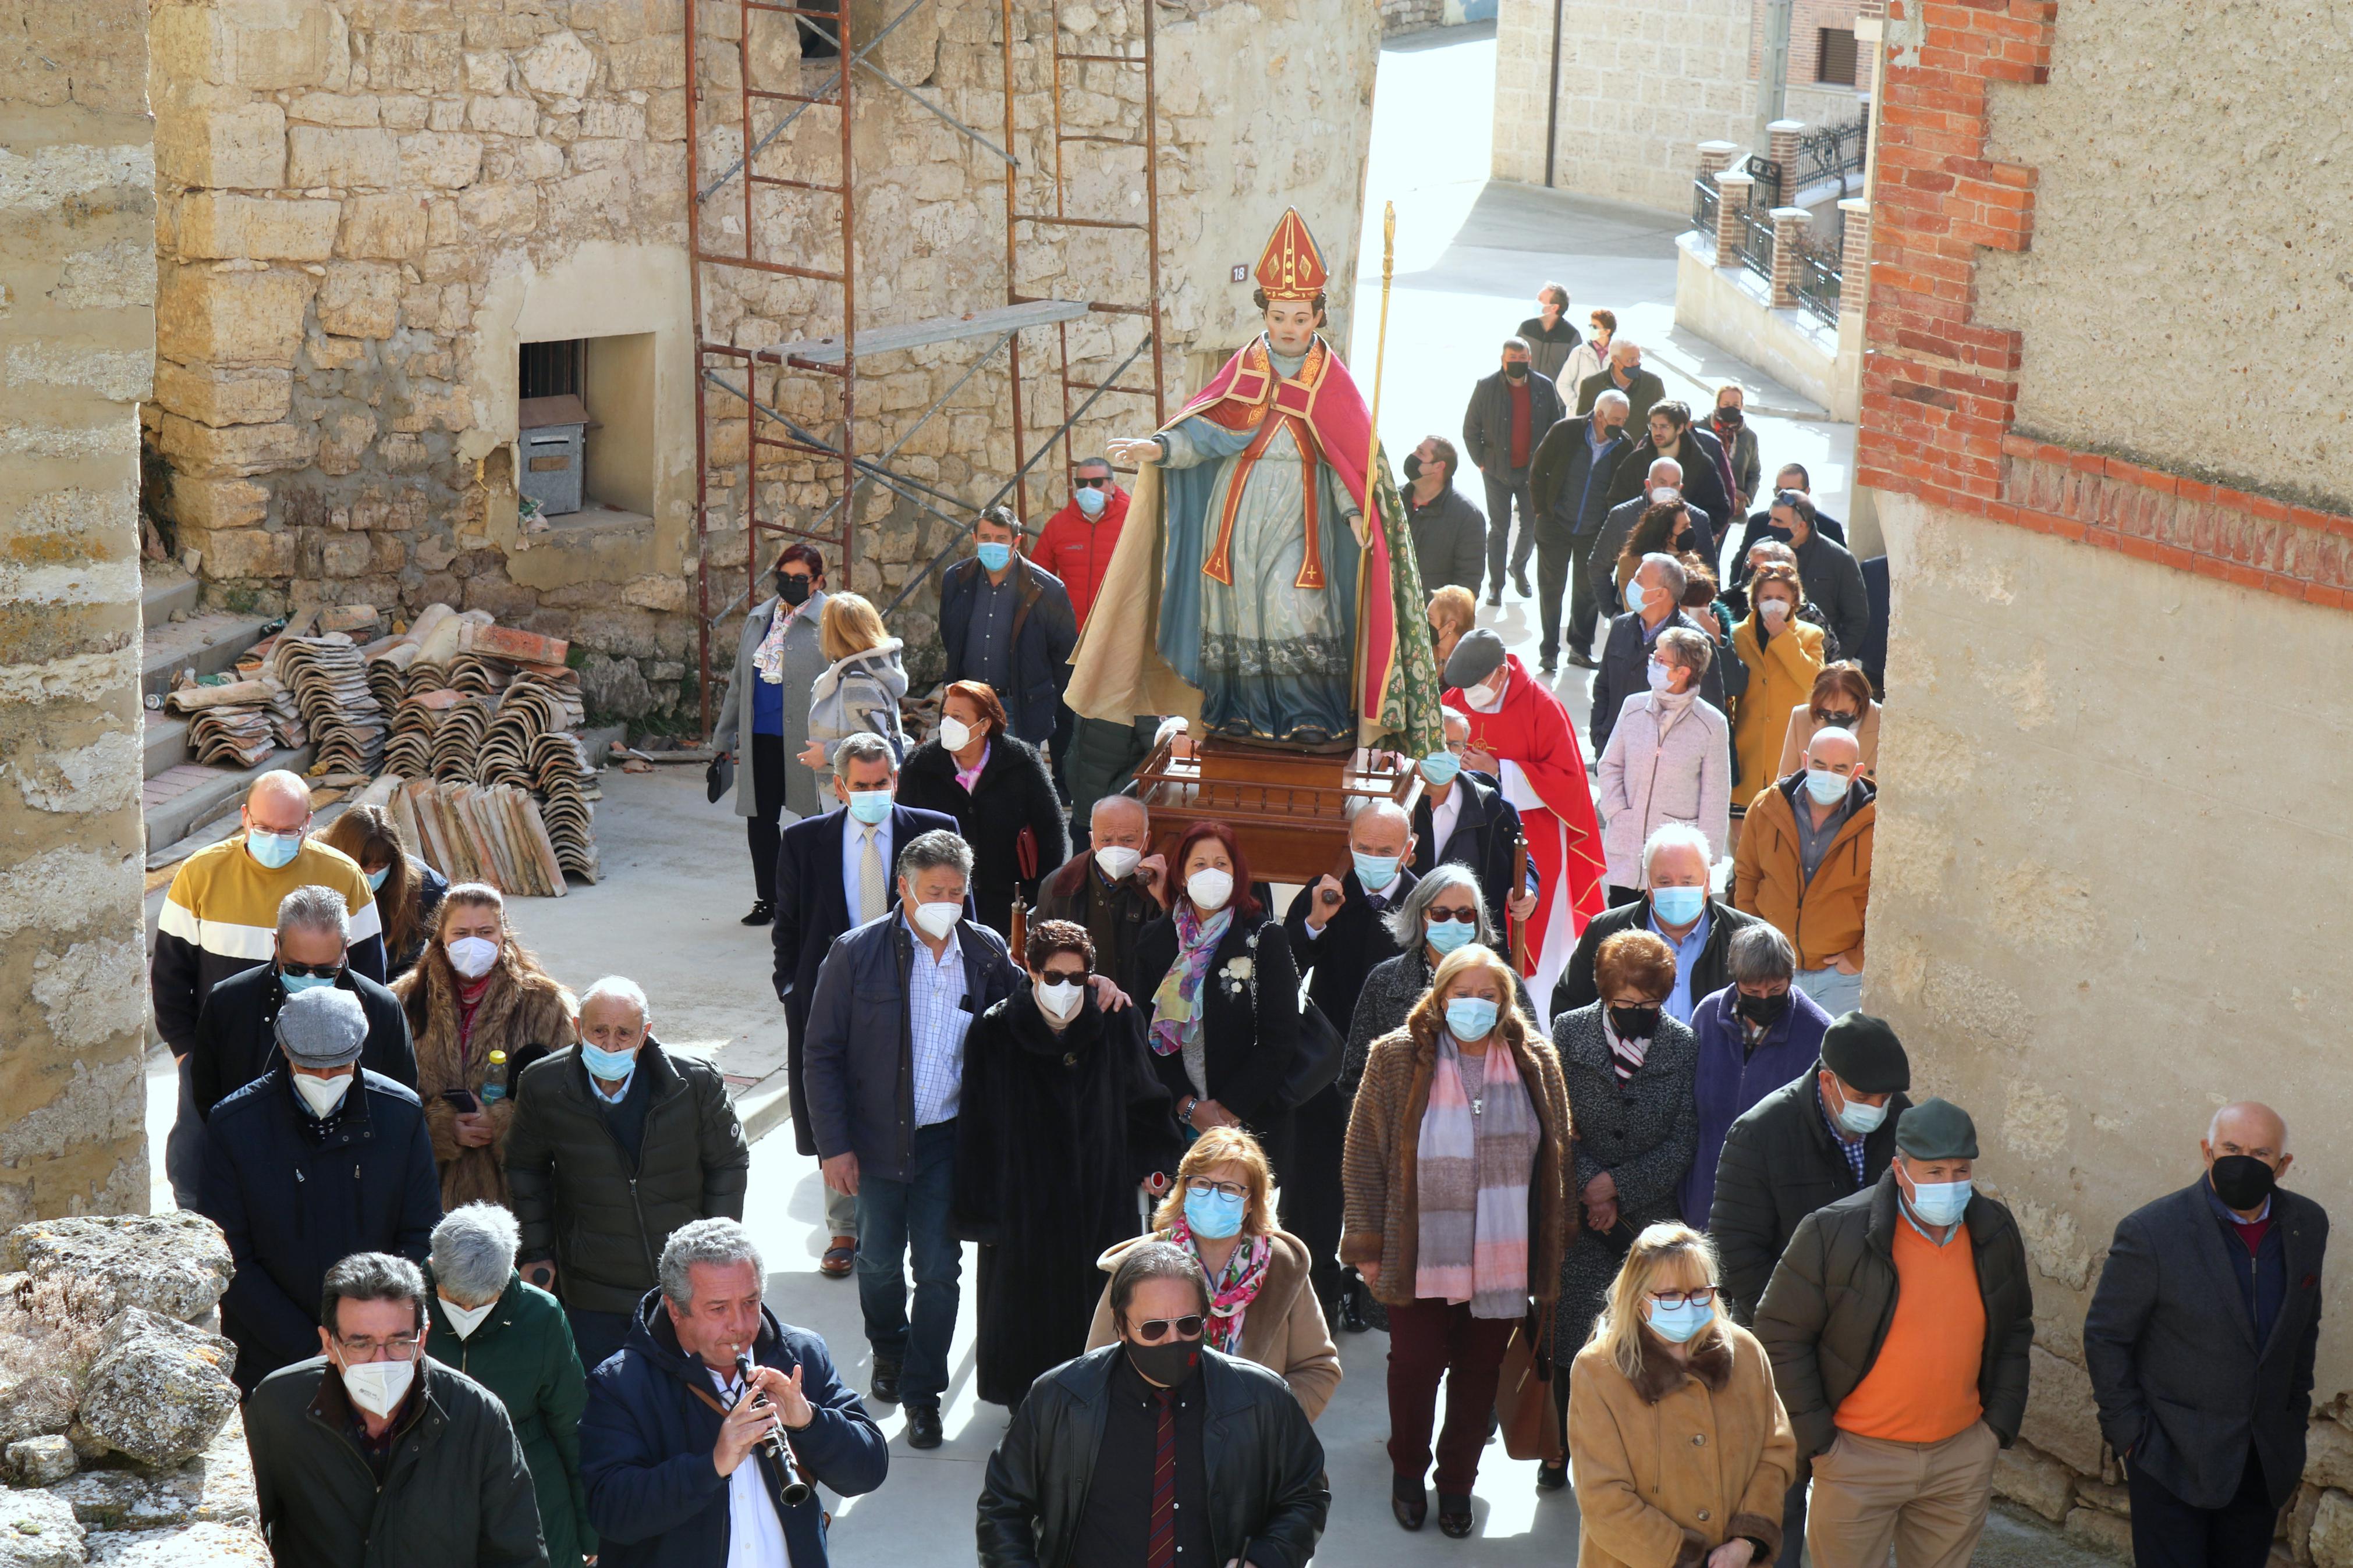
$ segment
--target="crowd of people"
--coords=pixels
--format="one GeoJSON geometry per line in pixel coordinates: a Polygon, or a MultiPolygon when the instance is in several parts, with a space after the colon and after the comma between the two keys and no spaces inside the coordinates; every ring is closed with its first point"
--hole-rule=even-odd
{"type": "MultiPolygon", "coordinates": [[[[1346,865],[1281,899],[1223,822],[1160,826],[1130,781],[1166,721],[1076,717],[1060,698],[1128,500],[1109,461],[1089,458],[1033,548],[1011,512],[986,513],[940,592],[945,680],[931,735],[904,721],[905,650],[868,600],[828,590],[821,552],[796,543],[744,624],[715,744],[732,763],[786,1036],[792,1133],[825,1186],[821,1276],[857,1279],[864,1354],[847,1357],[764,1306],[766,1266],[743,1221],[751,1153],[718,1071],[657,1041],[646,991],[620,975],[571,987],[525,947],[497,889],[438,878],[382,813],[354,806],[318,835],[300,777],[257,781],[237,835],[185,861],[167,894],[153,969],[154,1016],[182,1070],[169,1172],[179,1200],[221,1225],[237,1268],[223,1304],[267,1530],[279,1561],[811,1568],[827,1561],[825,1500],[882,1487],[890,1451],[871,1407],[898,1405],[911,1449],[940,1446],[966,1244],[977,1244],[976,1392],[1009,1412],[976,1503],[982,1563],[1304,1566],[1333,1506],[1317,1426],[1343,1377],[1335,1335],[1384,1330],[1394,1521],[1469,1537],[1482,1456],[1499,1428],[1579,1504],[1576,1562],[1646,1568],[1967,1563],[2025,1407],[2034,1308],[2020,1226],[1978,1177],[1969,1112],[1913,1089],[1895,1030],[1862,1009],[1879,719],[1861,575],[1795,468],[1747,524],[1730,585],[1714,565],[1763,471],[1736,386],[1697,424],[1599,310],[1581,337],[1551,285],[1465,420],[1488,510],[1455,490],[1456,447],[1432,435],[1404,469],[1447,713],[1409,806],[1366,796],[1348,813],[1346,865]],[[1532,674],[1477,617],[1505,583],[1541,602],[1542,665],[1532,674]],[[1554,684],[1560,658],[1592,673],[1591,763],[1554,684]]],[[[2144,1561],[2253,1565],[2301,1471],[2326,1215],[2274,1184],[2291,1163],[2280,1118],[2242,1103],[2215,1114],[2199,1181],[2125,1220],[2084,1337],[2105,1434],[2126,1463],[2144,1561]]]]}

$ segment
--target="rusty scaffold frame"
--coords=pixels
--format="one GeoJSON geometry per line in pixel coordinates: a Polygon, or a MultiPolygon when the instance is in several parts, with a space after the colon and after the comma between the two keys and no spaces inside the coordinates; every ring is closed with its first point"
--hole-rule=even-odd
{"type": "Polygon", "coordinates": [[[1136,53],[1066,50],[1054,0],[998,0],[1005,146],[1000,146],[868,57],[920,6],[980,0],[910,0],[867,40],[854,38],[848,1],[714,0],[736,10],[734,89],[744,151],[722,169],[706,172],[701,133],[704,80],[697,0],[686,5],[688,243],[696,351],[695,401],[698,648],[702,730],[708,734],[713,714],[713,628],[756,598],[763,560],[794,539],[828,547],[843,589],[855,583],[856,501],[863,485],[877,484],[955,531],[948,545],[905,584],[888,608],[893,611],[958,549],[977,510],[1007,500],[1028,521],[1030,470],[1060,442],[1066,472],[1076,460],[1070,432],[1106,395],[1149,400],[1155,426],[1167,416],[1160,319],[1155,0],[1121,0],[1140,21],[1136,53]],[[896,90],[1004,163],[1006,305],[966,315],[884,325],[858,321],[858,168],[853,134],[860,71],[896,90]],[[1008,356],[1014,468],[981,507],[892,466],[902,447],[1002,350],[1008,356]],[[754,348],[712,339],[704,321],[705,268],[734,268],[810,281],[833,295],[819,314],[839,321],[838,332],[754,348]],[[984,352],[879,455],[861,455],[856,439],[860,358],[960,340],[986,341],[984,352]],[[1143,299],[1071,300],[1021,293],[1024,252],[1056,229],[1122,232],[1140,242],[1145,254],[1122,275],[1143,280],[1143,299]],[[1064,147],[1090,143],[1139,148],[1145,198],[1140,218],[1073,211],[1064,147]],[[742,586],[730,592],[712,554],[713,426],[731,416],[746,420],[739,508],[747,542],[742,586]],[[763,188],[793,190],[837,203],[839,259],[764,253],[755,193],[763,188]],[[1134,137],[1075,131],[1065,123],[1066,71],[1141,71],[1143,111],[1134,137]],[[754,19],[764,15],[832,37],[837,51],[830,81],[811,89],[758,79],[754,19]],[[1052,169],[1025,169],[1018,156],[1016,22],[1029,18],[1044,38],[1050,112],[1039,131],[1051,149],[1052,169]],[[812,520],[761,513],[758,475],[763,451],[813,458],[838,475],[829,504],[812,520]],[[1053,327],[1062,421],[1031,451],[1022,375],[1022,332],[1053,327]],[[1069,323],[1089,316],[1143,320],[1144,338],[1100,381],[1072,374],[1069,323]],[[762,157],[811,108],[838,114],[840,136],[831,174],[795,166],[774,171],[762,157]],[[791,374],[821,376],[838,394],[838,434],[831,439],[786,415],[778,388],[791,374]],[[703,215],[741,190],[741,251],[706,246],[703,215]],[[1149,384],[1125,380],[1149,351],[1149,384]],[[1050,178],[1050,200],[1037,200],[1038,174],[1050,178]]]}

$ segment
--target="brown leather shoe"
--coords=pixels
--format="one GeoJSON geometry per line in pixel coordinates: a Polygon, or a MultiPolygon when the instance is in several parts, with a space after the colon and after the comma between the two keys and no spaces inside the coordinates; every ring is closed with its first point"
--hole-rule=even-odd
{"type": "Polygon", "coordinates": [[[831,1237],[830,1244],[821,1257],[818,1268],[820,1274],[829,1278],[846,1278],[853,1272],[856,1252],[856,1237],[837,1235],[831,1237]]]}

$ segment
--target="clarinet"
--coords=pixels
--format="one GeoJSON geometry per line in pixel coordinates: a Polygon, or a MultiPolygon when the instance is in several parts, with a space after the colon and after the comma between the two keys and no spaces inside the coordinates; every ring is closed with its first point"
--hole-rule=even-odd
{"type": "MultiPolygon", "coordinates": [[[[781,1475],[780,1500],[786,1506],[797,1506],[809,1500],[813,1489],[802,1475],[780,1426],[770,1430],[757,1447],[772,1459],[781,1475]]],[[[751,1381],[755,1365],[748,1352],[739,1353],[735,1365],[738,1377],[744,1384],[746,1391],[744,1397],[752,1401],[757,1408],[770,1403],[751,1381]]]]}

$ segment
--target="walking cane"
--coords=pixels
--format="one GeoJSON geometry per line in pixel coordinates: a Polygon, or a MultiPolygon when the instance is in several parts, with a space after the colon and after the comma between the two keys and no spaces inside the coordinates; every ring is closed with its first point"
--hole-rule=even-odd
{"type": "MultiPolygon", "coordinates": [[[[1528,852],[1524,830],[1515,831],[1513,856],[1512,887],[1509,901],[1515,902],[1525,888],[1528,866],[1528,852]]],[[[1512,959],[1515,973],[1526,973],[1527,950],[1526,922],[1510,910],[1507,904],[1506,911],[1511,929],[1512,959]]]]}

